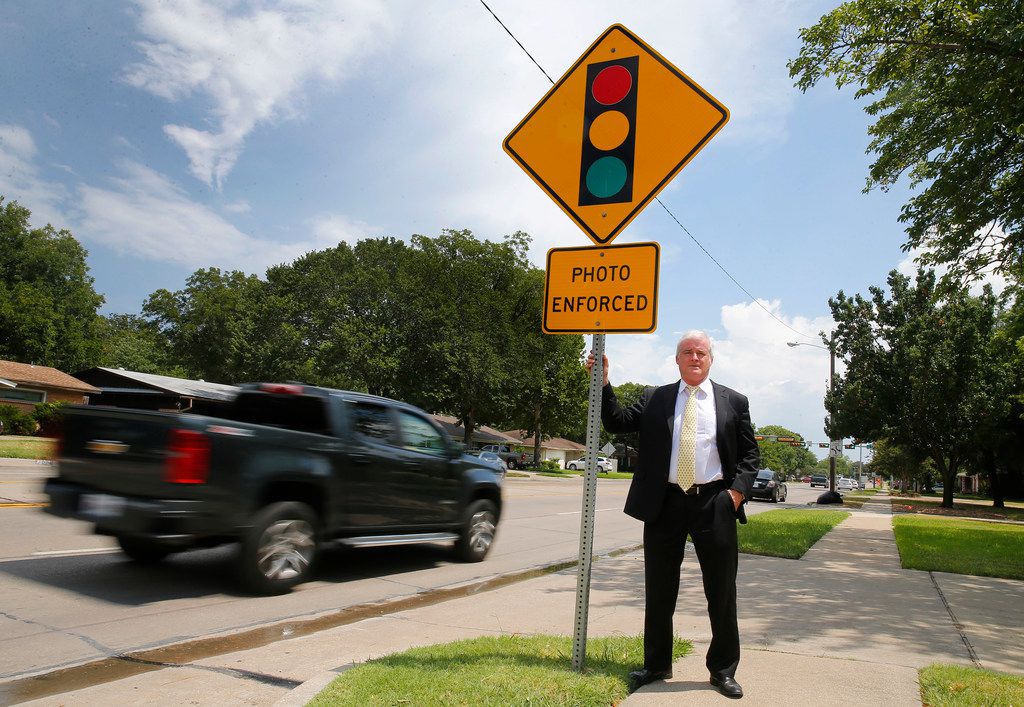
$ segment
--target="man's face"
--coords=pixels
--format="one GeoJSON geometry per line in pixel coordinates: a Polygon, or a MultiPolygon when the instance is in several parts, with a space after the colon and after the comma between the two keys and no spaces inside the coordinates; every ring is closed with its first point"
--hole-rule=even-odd
{"type": "Polygon", "coordinates": [[[687,338],[680,343],[677,351],[676,360],[682,380],[689,385],[698,385],[707,378],[712,364],[709,342],[702,338],[687,338]]]}

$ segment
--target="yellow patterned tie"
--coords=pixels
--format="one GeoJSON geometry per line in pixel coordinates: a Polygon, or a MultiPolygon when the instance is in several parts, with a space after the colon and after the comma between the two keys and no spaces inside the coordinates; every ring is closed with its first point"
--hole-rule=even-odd
{"type": "Polygon", "coordinates": [[[695,484],[696,449],[697,393],[698,387],[686,385],[689,395],[685,407],[681,427],[677,459],[677,483],[685,491],[695,484]]]}

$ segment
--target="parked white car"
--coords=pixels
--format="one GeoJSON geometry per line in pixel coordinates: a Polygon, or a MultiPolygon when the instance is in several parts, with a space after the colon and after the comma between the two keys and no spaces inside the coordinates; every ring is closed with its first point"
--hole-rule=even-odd
{"type": "Polygon", "coordinates": [[[841,491],[846,490],[858,490],[859,486],[857,482],[852,479],[845,477],[840,477],[836,483],[837,490],[841,491]]]}
{"type": "MultiPolygon", "coordinates": [[[[580,458],[580,459],[569,461],[566,465],[566,469],[571,470],[585,470],[586,466],[586,458],[580,458]]],[[[605,457],[598,457],[597,460],[598,468],[599,472],[610,472],[612,469],[612,462],[605,457]]]]}

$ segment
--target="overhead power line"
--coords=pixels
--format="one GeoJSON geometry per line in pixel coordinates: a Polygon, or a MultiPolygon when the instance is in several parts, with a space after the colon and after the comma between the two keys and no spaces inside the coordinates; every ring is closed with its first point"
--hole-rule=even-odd
{"type": "MultiPolygon", "coordinates": [[[[689,231],[660,199],[656,198],[657,202],[680,228],[715,265],[753,302],[777,322],[799,336],[817,340],[817,336],[807,334],[796,329],[778,317],[757,298],[753,295],[718,261],[710,253],[689,231]]],[[[484,0],[480,0],[482,5],[517,44],[548,80],[551,84],[555,84],[552,78],[512,32],[487,4],[484,0]]]]}

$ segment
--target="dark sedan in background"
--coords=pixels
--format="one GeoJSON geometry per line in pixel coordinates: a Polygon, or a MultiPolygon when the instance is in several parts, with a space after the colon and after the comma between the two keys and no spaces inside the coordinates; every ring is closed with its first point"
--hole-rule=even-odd
{"type": "Polygon", "coordinates": [[[787,487],[779,473],[769,469],[763,469],[758,472],[754,482],[751,494],[752,499],[757,499],[768,500],[774,503],[785,501],[788,493],[787,487]]]}

